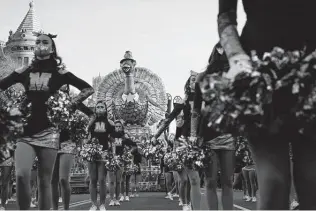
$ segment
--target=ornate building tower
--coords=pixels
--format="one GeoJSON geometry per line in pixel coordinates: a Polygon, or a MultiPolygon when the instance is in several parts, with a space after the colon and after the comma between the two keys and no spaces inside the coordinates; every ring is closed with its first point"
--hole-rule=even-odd
{"type": "MultiPolygon", "coordinates": [[[[14,34],[11,30],[9,33],[9,37],[3,50],[4,54],[7,56],[9,56],[16,61],[17,61],[19,66],[26,65],[30,64],[34,56],[34,49],[36,37],[35,32],[41,32],[40,24],[36,16],[34,7],[34,3],[32,0],[29,4],[29,9],[26,15],[19,26],[14,34]]],[[[1,49],[0,51],[0,57],[1,55],[1,49]]]]}
{"type": "Polygon", "coordinates": [[[100,85],[104,78],[105,77],[101,77],[100,73],[99,76],[95,77],[92,78],[92,85],[95,91],[95,92],[92,96],[92,101],[95,102],[96,102],[97,98],[97,90],[98,90],[100,85]]]}

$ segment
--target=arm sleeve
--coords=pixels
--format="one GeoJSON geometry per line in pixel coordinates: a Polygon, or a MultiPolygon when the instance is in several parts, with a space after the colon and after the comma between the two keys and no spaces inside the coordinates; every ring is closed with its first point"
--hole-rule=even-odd
{"type": "Polygon", "coordinates": [[[194,102],[193,106],[194,105],[191,117],[191,131],[190,136],[192,137],[196,137],[197,135],[199,122],[200,122],[201,109],[202,103],[202,94],[200,88],[199,83],[196,83],[195,86],[195,91],[194,102]]]}
{"type": "Polygon", "coordinates": [[[137,146],[135,142],[134,142],[130,139],[128,138],[126,138],[124,139],[125,145],[130,146],[137,146]]]}
{"type": "Polygon", "coordinates": [[[81,103],[78,104],[77,109],[79,110],[85,114],[90,117],[91,116],[95,113],[88,107],[81,102],[81,103]]]}
{"type": "Polygon", "coordinates": [[[92,88],[88,83],[81,79],[77,77],[73,74],[70,72],[68,72],[63,75],[63,80],[64,84],[69,84],[75,87],[80,90],[82,90],[88,88],[92,88]]]}
{"type": "Polygon", "coordinates": [[[17,71],[12,72],[11,74],[4,78],[0,80],[0,88],[1,90],[5,90],[11,86],[17,83],[21,82],[21,74],[16,72],[17,71]]]}
{"type": "Polygon", "coordinates": [[[237,25],[237,4],[238,0],[219,0],[219,5],[218,24],[219,33],[221,36],[221,34],[225,28],[229,25],[237,25]]]}
{"type": "Polygon", "coordinates": [[[243,54],[245,53],[242,47],[239,39],[239,35],[237,29],[237,0],[219,0],[219,4],[218,25],[218,31],[221,45],[222,45],[228,59],[229,59],[235,55],[239,54],[243,54]]]}
{"type": "Polygon", "coordinates": [[[183,109],[185,105],[183,104],[176,104],[174,107],[173,111],[172,111],[168,117],[162,124],[158,130],[155,135],[155,138],[158,138],[168,127],[173,120],[180,114],[183,109]]]}

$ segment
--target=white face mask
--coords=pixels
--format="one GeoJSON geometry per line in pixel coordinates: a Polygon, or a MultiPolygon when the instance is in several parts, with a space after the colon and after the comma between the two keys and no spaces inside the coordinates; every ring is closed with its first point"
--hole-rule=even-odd
{"type": "Polygon", "coordinates": [[[52,54],[53,53],[52,42],[51,38],[46,35],[40,35],[37,39],[36,41],[35,52],[34,52],[36,57],[40,57],[41,58],[46,57],[52,54]]]}

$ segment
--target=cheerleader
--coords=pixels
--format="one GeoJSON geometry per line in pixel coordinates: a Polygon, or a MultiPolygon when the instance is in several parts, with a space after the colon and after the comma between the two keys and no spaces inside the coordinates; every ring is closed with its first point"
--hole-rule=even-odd
{"type": "Polygon", "coordinates": [[[247,192],[247,194],[245,200],[248,201],[256,202],[257,201],[256,197],[257,185],[257,178],[255,168],[255,166],[249,152],[247,151],[245,151],[244,159],[244,163],[246,163],[246,166],[242,168],[242,172],[244,180],[245,180],[245,184],[247,192]]]}
{"type": "Polygon", "coordinates": [[[221,172],[221,185],[223,190],[222,193],[222,199],[223,209],[233,210],[233,183],[232,179],[234,174],[235,160],[235,140],[233,136],[229,134],[222,134],[208,127],[208,117],[204,117],[200,118],[201,114],[202,106],[207,106],[210,102],[204,98],[206,97],[201,92],[201,85],[205,76],[214,73],[222,73],[227,71],[229,67],[226,57],[219,43],[214,46],[213,51],[209,59],[206,71],[200,74],[197,80],[195,87],[194,107],[191,122],[191,137],[196,140],[196,137],[204,142],[204,144],[209,145],[213,152],[210,161],[205,170],[206,182],[206,193],[208,206],[210,210],[218,210],[218,204],[217,191],[218,161],[219,161],[221,172]]]}
{"type": "Polygon", "coordinates": [[[245,143],[241,142],[244,139],[240,137],[238,137],[237,140],[238,140],[236,145],[238,146],[237,150],[236,151],[236,163],[235,168],[233,185],[233,189],[236,189],[241,183],[241,190],[243,190],[244,196],[243,195],[243,200],[245,200],[249,197],[247,194],[247,189],[245,184],[245,180],[242,173],[242,168],[245,167],[244,156],[246,150],[246,146],[245,143]]]}
{"type": "MultiPolygon", "coordinates": [[[[300,51],[304,49],[307,54],[312,53],[316,47],[316,33],[314,28],[315,12],[314,10],[316,2],[307,0],[300,1],[246,0],[242,1],[247,17],[246,24],[240,38],[237,29],[237,0],[219,0],[218,30],[222,45],[228,58],[230,65],[230,70],[226,76],[233,79],[239,72],[252,72],[252,67],[249,55],[252,50],[255,50],[259,56],[270,51],[275,47],[279,47],[287,51],[300,51]]],[[[290,169],[289,142],[291,142],[293,147],[293,172],[295,179],[294,181],[300,206],[302,210],[316,209],[316,171],[315,167],[316,163],[316,153],[315,155],[316,142],[299,134],[294,121],[289,120],[284,122],[285,123],[277,134],[273,135],[267,133],[257,134],[248,138],[255,163],[257,172],[259,189],[259,204],[258,209],[263,210],[274,209],[289,210],[289,198],[291,179],[290,169]]],[[[289,113],[287,104],[291,99],[291,95],[283,94],[275,98],[280,105],[278,108],[280,113],[289,113]]]]}
{"type": "Polygon", "coordinates": [[[0,210],[5,210],[6,205],[9,198],[10,187],[11,188],[12,188],[10,184],[11,184],[10,180],[11,180],[12,169],[14,168],[14,159],[13,161],[14,154],[14,150],[13,145],[9,142],[6,143],[8,144],[3,145],[0,150],[1,156],[1,160],[2,160],[0,165],[1,169],[1,206],[0,210]]]}
{"type": "MultiPolygon", "coordinates": [[[[119,156],[121,157],[122,156],[124,152],[124,148],[128,147],[132,147],[131,151],[133,151],[136,147],[136,143],[135,143],[125,134],[123,122],[119,120],[114,121],[115,126],[115,130],[110,136],[110,144],[113,155],[119,156]]],[[[109,205],[112,206],[118,206],[120,205],[119,200],[120,193],[121,187],[120,187],[122,179],[122,172],[123,170],[121,166],[120,168],[115,171],[111,171],[109,172],[110,176],[110,201],[109,205]],[[115,198],[117,199],[114,199],[114,189],[115,191],[115,198]]]]}
{"type": "Polygon", "coordinates": [[[24,87],[26,91],[27,99],[31,102],[32,106],[31,116],[28,120],[28,124],[24,129],[24,136],[18,140],[15,156],[15,162],[17,189],[17,202],[19,209],[29,209],[31,200],[30,193],[30,178],[32,163],[37,155],[39,162],[38,170],[39,182],[39,210],[46,210],[51,208],[51,187],[52,173],[59,145],[59,133],[57,128],[53,127],[48,118],[46,101],[64,84],[70,84],[81,90],[81,93],[73,99],[69,107],[74,109],[77,104],[88,98],[94,92],[92,87],[89,84],[78,78],[61,66],[61,58],[57,56],[56,46],[53,40],[55,36],[42,34],[37,37],[35,45],[35,57],[30,66],[24,66],[16,70],[8,76],[0,81],[0,89],[4,90],[17,83],[21,83],[24,87]]]}
{"type": "Polygon", "coordinates": [[[133,156],[133,164],[138,166],[137,171],[132,174],[130,178],[131,190],[131,196],[139,197],[139,191],[140,190],[139,183],[140,183],[142,178],[141,175],[141,165],[140,165],[142,161],[142,156],[140,152],[137,149],[132,152],[133,156]]]}
{"type": "MultiPolygon", "coordinates": [[[[187,81],[185,85],[185,97],[184,102],[175,106],[173,110],[169,116],[168,119],[164,120],[163,125],[160,127],[152,141],[155,145],[156,140],[160,135],[168,126],[172,121],[175,118],[179,115],[183,109],[183,116],[184,124],[181,130],[181,139],[185,139],[190,136],[191,120],[191,111],[193,108],[193,103],[195,92],[195,87],[196,79],[198,74],[191,70],[191,75],[187,81]]],[[[185,169],[180,175],[180,181],[185,182],[189,177],[190,187],[190,195],[192,206],[195,211],[200,209],[201,196],[200,181],[199,172],[185,167],[185,169]]],[[[180,186],[180,196],[183,200],[185,195],[184,190],[180,186]]],[[[186,204],[185,203],[183,209],[190,209],[190,205],[186,204]]]]}
{"type": "MultiPolygon", "coordinates": [[[[58,203],[63,201],[64,210],[69,210],[69,207],[71,192],[70,182],[69,181],[71,169],[73,165],[74,157],[76,153],[77,144],[71,140],[71,135],[69,130],[63,129],[60,133],[60,147],[55,163],[52,180],[51,182],[52,186],[52,204],[53,210],[58,210],[58,203]]],[[[87,115],[91,117],[94,113],[87,107],[81,103],[76,107],[81,111],[87,115]]],[[[69,94],[69,86],[66,85],[64,91],[69,94]]]]}
{"type": "MultiPolygon", "coordinates": [[[[93,142],[93,141],[97,142],[103,146],[102,151],[109,151],[109,136],[114,130],[114,124],[112,121],[108,120],[106,103],[103,101],[98,101],[95,106],[95,115],[91,118],[89,123],[87,127],[89,134],[89,138],[88,142],[93,142]]],[[[106,210],[105,206],[106,196],[106,186],[105,179],[107,174],[107,170],[105,168],[105,160],[97,160],[95,161],[88,162],[88,168],[90,181],[89,188],[92,205],[90,209],[92,211],[97,210],[97,185],[99,182],[100,204],[99,209],[102,211],[106,210]]]]}

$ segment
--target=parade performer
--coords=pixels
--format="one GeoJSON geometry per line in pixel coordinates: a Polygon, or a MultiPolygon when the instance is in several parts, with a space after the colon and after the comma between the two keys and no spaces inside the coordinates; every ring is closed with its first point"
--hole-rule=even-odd
{"type": "MultiPolygon", "coordinates": [[[[249,55],[253,49],[258,55],[262,55],[266,52],[270,52],[275,47],[279,47],[286,51],[295,51],[300,55],[304,50],[306,58],[314,57],[314,54],[309,54],[316,49],[316,32],[313,27],[315,16],[314,10],[316,2],[307,0],[300,1],[248,0],[243,0],[243,4],[247,18],[245,26],[240,38],[237,29],[237,0],[219,0],[218,30],[222,45],[228,58],[230,66],[230,70],[226,76],[233,79],[240,72],[250,73],[253,69],[249,55]]],[[[296,120],[294,116],[293,119],[288,121],[284,121],[282,126],[276,131],[271,129],[271,134],[266,133],[258,134],[254,137],[247,137],[250,144],[253,157],[256,165],[259,187],[259,204],[258,209],[262,210],[277,209],[285,210],[289,209],[289,197],[291,180],[290,171],[289,142],[292,142],[293,152],[293,165],[295,181],[295,185],[300,206],[302,210],[312,209],[316,209],[316,171],[315,167],[316,163],[316,153],[315,155],[316,142],[300,134],[296,126],[296,120]]],[[[281,103],[273,103],[278,106],[278,112],[274,115],[279,115],[284,113],[288,113],[289,105],[293,99],[291,90],[283,90],[285,91],[274,99],[281,103]]],[[[296,72],[301,69],[295,69],[296,72]]],[[[274,122],[278,126],[278,122],[274,122]]]]}
{"type": "MultiPolygon", "coordinates": [[[[117,120],[114,122],[115,126],[115,130],[110,136],[110,140],[111,152],[112,152],[114,156],[118,156],[121,158],[124,152],[124,148],[129,147],[130,147],[132,152],[136,147],[136,143],[135,143],[125,134],[123,121],[117,120]]],[[[123,166],[119,166],[114,170],[109,172],[110,176],[110,198],[111,198],[109,206],[120,206],[119,199],[121,187],[122,176],[123,170],[123,166]],[[114,199],[114,193],[115,191],[115,195],[116,199],[114,199]]]]}
{"type": "Polygon", "coordinates": [[[241,189],[243,192],[244,193],[243,200],[247,200],[249,196],[247,194],[247,189],[245,184],[245,180],[242,173],[242,168],[245,167],[244,156],[247,150],[248,150],[246,146],[246,141],[245,143],[243,137],[238,137],[237,139],[237,143],[235,144],[239,147],[236,150],[236,154],[235,152],[236,157],[235,162],[236,160],[234,176],[233,189],[238,189],[236,188],[241,186],[241,189]]]}
{"type": "Polygon", "coordinates": [[[19,209],[29,209],[31,199],[30,196],[30,177],[32,165],[36,155],[39,160],[38,172],[39,178],[39,210],[45,210],[50,209],[51,201],[51,189],[50,185],[54,163],[57,155],[57,151],[59,144],[59,133],[57,129],[53,127],[48,118],[46,101],[64,84],[70,84],[81,90],[81,93],[72,100],[70,107],[73,108],[94,93],[93,89],[89,84],[78,78],[63,68],[61,68],[61,58],[57,56],[56,46],[53,40],[55,36],[42,34],[37,37],[35,49],[35,57],[30,66],[24,66],[16,70],[8,76],[0,81],[0,89],[4,90],[17,83],[21,83],[24,87],[26,91],[27,99],[31,102],[32,106],[31,116],[28,120],[28,123],[24,131],[24,136],[18,140],[15,156],[15,162],[17,189],[17,201],[19,209]]]}
{"type": "MultiPolygon", "coordinates": [[[[76,147],[77,149],[77,143],[71,140],[70,128],[67,128],[60,131],[60,146],[53,171],[53,175],[51,183],[52,185],[52,206],[53,210],[58,210],[58,203],[62,201],[59,200],[62,199],[64,210],[69,210],[69,206],[71,193],[71,189],[69,180],[70,176],[70,172],[73,165],[74,157],[77,152],[76,147]]],[[[80,103],[76,108],[87,115],[91,117],[93,115],[93,111],[88,108],[84,104],[80,103]]],[[[69,96],[69,85],[66,85],[60,89],[63,89],[69,96]]],[[[79,142],[83,140],[75,140],[79,142]]],[[[82,130],[86,130],[83,127],[82,130]]],[[[74,121],[79,121],[75,119],[74,121]]],[[[68,121],[68,125],[70,124],[68,121]]]]}
{"type": "MultiPolygon", "coordinates": [[[[98,101],[95,106],[95,115],[91,118],[87,128],[89,132],[89,138],[88,143],[92,142],[96,142],[102,145],[102,151],[109,151],[109,136],[114,130],[114,123],[110,120],[108,120],[106,103],[103,101],[98,101]]],[[[107,170],[105,168],[105,160],[101,159],[102,160],[94,160],[88,162],[88,166],[90,182],[89,188],[92,205],[90,211],[97,210],[97,183],[99,183],[100,200],[100,204],[99,209],[102,211],[106,210],[105,206],[106,194],[106,186],[105,179],[107,174],[107,170]]]]}
{"type": "Polygon", "coordinates": [[[248,201],[256,202],[256,193],[258,188],[257,185],[257,178],[256,173],[255,166],[252,159],[251,160],[250,154],[247,150],[244,157],[244,161],[246,164],[246,166],[242,168],[243,179],[244,177],[247,192],[247,196],[245,200],[248,201]]]}
{"type": "MultiPolygon", "coordinates": [[[[140,189],[139,184],[141,181],[141,168],[142,156],[140,152],[139,153],[138,149],[137,149],[132,152],[133,156],[133,164],[137,166],[137,171],[132,174],[130,178],[131,188],[131,196],[133,196],[138,197],[140,189]]],[[[127,180],[126,187],[129,182],[127,180]]],[[[126,191],[128,191],[128,188],[126,188],[126,191]]]]}
{"type": "Polygon", "coordinates": [[[10,184],[11,184],[11,178],[12,170],[14,167],[14,150],[13,145],[9,142],[7,142],[7,144],[2,146],[0,150],[1,156],[1,162],[0,166],[1,170],[1,206],[0,210],[5,210],[6,204],[9,197],[10,188],[12,188],[10,184]]]}
{"type": "MultiPolygon", "coordinates": [[[[188,175],[183,170],[181,171],[177,171],[179,180],[179,206],[183,206],[183,210],[190,210],[191,208],[190,203],[191,199],[190,196],[190,192],[191,186],[188,177],[188,175]]],[[[184,115],[182,110],[181,112],[176,118],[176,131],[174,143],[174,150],[176,151],[178,147],[180,147],[178,140],[181,136],[184,124],[184,115]]]]}
{"type": "Polygon", "coordinates": [[[209,58],[208,65],[205,71],[199,75],[195,88],[194,106],[191,121],[191,137],[194,139],[202,139],[204,145],[208,145],[213,151],[210,161],[205,170],[206,178],[206,195],[209,209],[214,210],[218,209],[217,187],[218,165],[218,158],[220,163],[221,175],[222,197],[223,209],[233,210],[233,195],[232,180],[234,172],[235,160],[235,145],[234,138],[229,134],[221,134],[214,130],[208,127],[207,115],[205,118],[201,117],[202,102],[205,106],[210,103],[202,94],[200,85],[208,74],[219,73],[223,73],[227,71],[229,67],[226,57],[219,43],[214,46],[213,51],[209,58]]]}
{"type": "MultiPolygon", "coordinates": [[[[193,108],[193,103],[195,92],[195,86],[196,80],[198,73],[191,71],[191,74],[185,85],[185,97],[184,102],[177,105],[170,114],[167,119],[165,119],[163,124],[156,133],[156,134],[152,141],[155,144],[156,140],[172,121],[175,118],[179,115],[182,110],[184,114],[183,120],[184,118],[184,125],[182,131],[181,129],[181,134],[184,139],[190,137],[191,117],[191,111],[193,108]]],[[[194,210],[199,210],[200,208],[201,195],[200,186],[200,180],[198,171],[189,168],[185,168],[185,169],[180,175],[180,179],[182,183],[189,177],[189,181],[191,185],[191,191],[190,195],[192,206],[194,210]]],[[[180,198],[182,194],[183,200],[186,193],[184,193],[185,189],[180,188],[180,198]]],[[[188,208],[188,204],[184,204],[184,209],[188,208]]]]}

